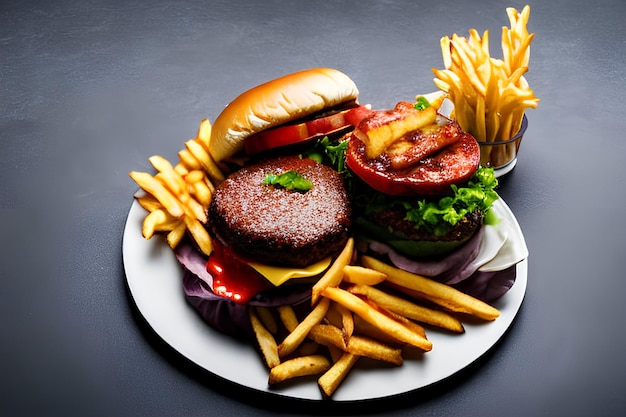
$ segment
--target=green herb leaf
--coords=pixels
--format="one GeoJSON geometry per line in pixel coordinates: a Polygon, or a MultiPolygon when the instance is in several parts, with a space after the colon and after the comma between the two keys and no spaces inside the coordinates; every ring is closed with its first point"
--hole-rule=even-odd
{"type": "Polygon", "coordinates": [[[272,174],[274,173],[267,174],[263,181],[263,185],[271,185],[285,188],[286,189],[304,193],[312,188],[312,183],[296,171],[287,171],[281,174],[272,174]]]}
{"type": "Polygon", "coordinates": [[[325,152],[329,158],[333,167],[340,173],[345,172],[345,153],[347,149],[349,141],[345,140],[339,142],[335,145],[331,145],[327,136],[320,142],[324,146],[325,152]]]}
{"type": "Polygon", "coordinates": [[[403,198],[395,198],[379,193],[375,193],[368,196],[362,195],[355,202],[357,206],[367,214],[385,209],[392,205],[401,205],[406,213],[405,218],[417,227],[440,236],[445,234],[455,225],[468,214],[478,210],[483,214],[486,224],[493,224],[498,221],[490,213],[493,202],[499,198],[495,190],[498,185],[498,181],[495,176],[493,168],[480,167],[464,187],[452,186],[453,195],[436,200],[427,199],[413,200],[403,198]]]}
{"type": "Polygon", "coordinates": [[[407,210],[406,218],[416,224],[416,227],[422,227],[433,228],[435,234],[445,234],[449,226],[453,226],[470,212],[479,211],[485,215],[491,209],[492,203],[500,197],[495,190],[498,184],[493,168],[480,167],[465,187],[451,186],[455,195],[436,201],[419,201],[416,205],[409,202],[403,202],[407,210]]]}
{"type": "Polygon", "coordinates": [[[322,163],[331,167],[341,174],[349,174],[345,164],[345,155],[348,145],[348,140],[343,140],[331,142],[327,135],[325,137],[316,141],[315,145],[302,155],[305,157],[310,158],[318,162],[322,163]]]}
{"type": "Polygon", "coordinates": [[[416,100],[416,103],[414,104],[414,108],[421,111],[427,108],[431,105],[427,98],[423,96],[419,96],[416,100]]]}

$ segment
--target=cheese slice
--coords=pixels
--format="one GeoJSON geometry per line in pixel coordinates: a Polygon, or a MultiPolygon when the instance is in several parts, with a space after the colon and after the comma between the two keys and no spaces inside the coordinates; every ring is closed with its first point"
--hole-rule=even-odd
{"type": "Polygon", "coordinates": [[[328,268],[333,258],[329,257],[324,259],[306,267],[300,268],[274,266],[255,262],[249,262],[249,265],[262,275],[275,286],[279,286],[289,280],[310,277],[320,274],[328,268]]]}

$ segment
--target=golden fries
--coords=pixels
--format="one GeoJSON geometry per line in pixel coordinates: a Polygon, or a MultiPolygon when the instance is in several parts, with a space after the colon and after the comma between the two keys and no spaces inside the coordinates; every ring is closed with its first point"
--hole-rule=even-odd
{"type": "Polygon", "coordinates": [[[329,299],[322,299],[306,318],[296,326],[296,327],[283,341],[278,347],[279,356],[282,358],[288,355],[295,350],[306,337],[312,327],[317,324],[320,323],[326,314],[329,306],[329,299]]]}
{"type": "Polygon", "coordinates": [[[349,292],[367,297],[370,300],[380,306],[392,312],[416,321],[445,329],[453,332],[460,333],[465,332],[462,323],[455,317],[448,313],[419,305],[370,286],[358,284],[348,288],[349,292]]]}
{"type": "MultiPolygon", "coordinates": [[[[435,86],[445,92],[454,105],[454,117],[465,131],[469,132],[480,142],[506,141],[514,137],[520,129],[524,113],[527,108],[536,108],[539,100],[534,94],[523,75],[528,71],[530,52],[530,44],[535,36],[527,32],[527,24],[530,13],[530,8],[527,4],[520,13],[513,8],[506,8],[511,28],[503,27],[501,42],[504,59],[497,59],[490,56],[488,31],[481,37],[475,29],[469,30],[469,39],[455,34],[441,39],[441,47],[444,69],[433,69],[435,86]]],[[[500,166],[506,164],[515,155],[519,142],[515,141],[509,144],[495,147],[489,146],[481,146],[481,164],[485,166],[500,166]]]]}
{"type": "Polygon", "coordinates": [[[315,305],[319,299],[320,295],[326,287],[338,286],[342,280],[344,267],[350,263],[353,257],[354,247],[354,238],[351,237],[340,254],[323,276],[315,283],[312,289],[312,304],[315,305]]]}
{"type": "Polygon", "coordinates": [[[145,191],[153,195],[170,215],[176,218],[182,218],[185,213],[180,202],[178,200],[166,186],[159,180],[147,173],[134,171],[129,174],[134,181],[145,191]]]}
{"type": "Polygon", "coordinates": [[[149,161],[157,172],[154,176],[145,172],[132,171],[129,175],[147,194],[136,196],[137,201],[148,213],[143,222],[142,231],[144,238],[149,239],[156,233],[167,233],[166,239],[169,246],[175,249],[186,234],[190,236],[204,255],[209,255],[213,249],[212,240],[205,228],[208,220],[207,213],[216,184],[224,180],[224,175],[211,157],[207,147],[211,126],[207,119],[202,121],[196,138],[185,142],[186,148],[179,152],[179,163],[174,166],[164,158],[157,155],[150,157],[149,161]]]}
{"type": "Polygon", "coordinates": [[[277,365],[270,370],[268,383],[270,386],[275,385],[290,379],[298,377],[321,374],[327,371],[331,366],[330,361],[324,355],[308,355],[294,358],[277,365]]]}
{"type": "Polygon", "coordinates": [[[348,352],[356,355],[382,361],[396,365],[400,365],[403,363],[402,350],[398,347],[393,347],[377,341],[376,340],[358,336],[354,336],[349,339],[347,346],[348,352]]]}
{"type": "Polygon", "coordinates": [[[271,369],[280,364],[280,359],[278,353],[278,347],[272,334],[265,328],[254,310],[255,309],[249,309],[249,315],[251,324],[257,339],[258,344],[267,366],[271,369]]]}
{"type": "Polygon", "coordinates": [[[385,281],[386,275],[382,272],[360,266],[354,265],[348,265],[344,267],[343,274],[343,281],[348,283],[370,285],[375,285],[385,281]]]}
{"type": "Polygon", "coordinates": [[[330,398],[348,374],[349,372],[359,359],[359,356],[351,353],[344,352],[342,356],[318,379],[318,385],[324,398],[330,398]]]}
{"type": "Polygon", "coordinates": [[[255,307],[255,311],[258,317],[265,328],[272,334],[277,334],[279,326],[275,318],[272,310],[268,307],[255,307]]]}
{"type": "Polygon", "coordinates": [[[421,335],[415,333],[405,326],[383,314],[370,306],[360,298],[346,291],[336,287],[327,287],[322,293],[322,295],[335,301],[352,311],[366,321],[384,331],[399,341],[403,342],[423,350],[428,351],[432,349],[432,343],[421,335]]]}
{"type": "Polygon", "coordinates": [[[277,308],[281,320],[286,329],[290,332],[293,332],[299,323],[295,313],[291,306],[280,306],[277,308]]]}
{"type": "Polygon", "coordinates": [[[346,342],[340,329],[332,325],[319,324],[313,327],[310,331],[310,336],[313,340],[321,345],[337,347],[345,352],[398,365],[402,364],[402,350],[398,347],[393,347],[387,344],[374,339],[361,336],[354,335],[346,342]]]}
{"type": "Polygon", "coordinates": [[[498,310],[484,302],[461,292],[452,287],[424,277],[401,270],[369,256],[363,256],[360,261],[365,265],[386,274],[388,282],[396,285],[400,288],[406,288],[413,291],[421,297],[452,311],[469,314],[485,320],[494,320],[501,314],[498,310]]]}
{"type": "Polygon", "coordinates": [[[321,286],[318,301],[308,313],[300,312],[300,318],[292,306],[281,306],[274,309],[250,308],[250,318],[260,352],[269,369],[268,385],[273,386],[284,381],[308,375],[319,375],[318,384],[323,398],[330,398],[350,371],[361,357],[397,366],[402,365],[404,351],[411,348],[424,353],[434,348],[421,323],[450,331],[452,335],[464,333],[464,326],[455,313],[470,314],[485,320],[495,320],[500,312],[491,306],[451,287],[433,280],[403,271],[369,256],[361,256],[355,265],[352,256],[352,244],[348,244],[338,259],[342,278],[337,281],[336,274],[321,286]],[[445,310],[419,304],[421,300],[440,306],[445,310]],[[350,263],[343,266],[344,258],[350,263]],[[396,291],[393,295],[389,287],[396,291]]]}

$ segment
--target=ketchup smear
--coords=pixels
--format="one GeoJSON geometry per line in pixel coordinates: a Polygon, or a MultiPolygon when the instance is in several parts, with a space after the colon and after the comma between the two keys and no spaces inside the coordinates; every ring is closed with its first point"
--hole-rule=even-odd
{"type": "Polygon", "coordinates": [[[239,303],[246,303],[259,292],[265,290],[273,288],[273,285],[254,269],[244,260],[236,255],[231,249],[214,240],[214,250],[207,262],[206,267],[213,279],[213,292],[217,295],[227,298],[239,303]]]}

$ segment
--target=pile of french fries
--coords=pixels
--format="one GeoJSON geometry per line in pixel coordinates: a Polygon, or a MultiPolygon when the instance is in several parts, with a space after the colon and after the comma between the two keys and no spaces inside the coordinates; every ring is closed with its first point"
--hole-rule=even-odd
{"type": "Polygon", "coordinates": [[[178,153],[179,162],[174,166],[163,157],[156,155],[148,159],[157,172],[153,175],[146,172],[131,171],[129,175],[144,192],[135,196],[136,200],[148,213],[142,224],[142,234],[145,239],[149,239],[156,233],[165,233],[167,242],[171,248],[176,248],[186,234],[192,237],[200,251],[209,256],[213,249],[212,240],[205,227],[207,223],[207,212],[216,186],[224,180],[225,176],[210,155],[208,146],[211,130],[211,123],[205,118],[201,123],[195,138],[185,142],[185,148],[178,153]]]}
{"type": "Polygon", "coordinates": [[[470,29],[468,39],[454,34],[451,38],[446,36],[441,39],[441,46],[444,69],[433,69],[435,85],[446,94],[454,105],[454,117],[458,122],[462,129],[470,133],[480,142],[485,142],[489,145],[481,145],[481,165],[498,167],[504,165],[515,157],[520,141],[514,141],[507,145],[495,146],[488,144],[509,140],[519,133],[525,110],[529,108],[536,108],[539,102],[523,75],[529,70],[530,45],[535,35],[527,31],[527,25],[530,14],[530,7],[526,4],[521,13],[513,8],[506,8],[511,28],[503,27],[501,40],[503,59],[497,59],[490,56],[488,30],[481,37],[476,29],[470,29]]]}
{"type": "Polygon", "coordinates": [[[433,347],[424,329],[429,326],[456,334],[464,333],[462,318],[468,316],[487,321],[494,321],[501,314],[496,308],[446,285],[424,277],[401,270],[369,256],[359,256],[354,247],[354,240],[350,239],[343,250],[320,280],[312,287],[311,311],[300,319],[292,307],[285,306],[272,309],[255,307],[250,309],[250,318],[262,357],[269,370],[268,383],[271,387],[295,378],[315,376],[323,398],[330,398],[360,358],[367,358],[398,366],[403,363],[403,354],[408,348],[428,353],[433,347]]]}

